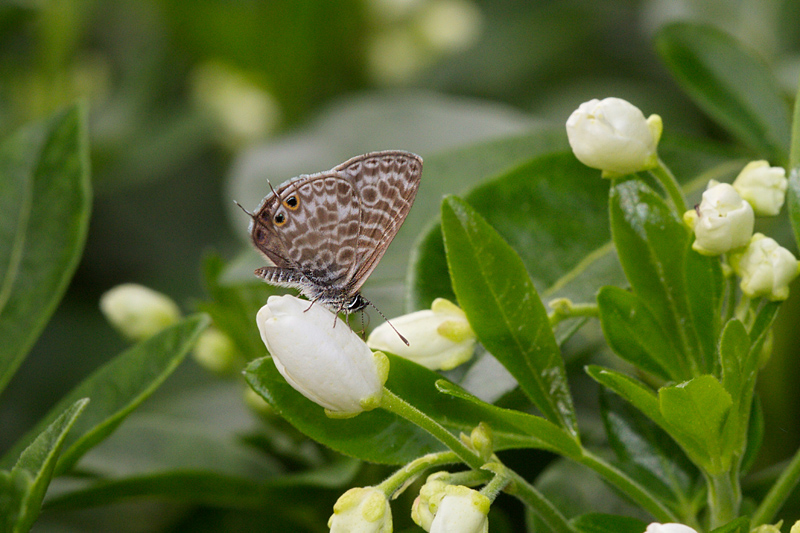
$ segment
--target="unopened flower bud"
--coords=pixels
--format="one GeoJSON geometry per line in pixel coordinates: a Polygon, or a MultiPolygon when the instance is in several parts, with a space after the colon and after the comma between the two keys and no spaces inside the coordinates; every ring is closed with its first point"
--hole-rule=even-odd
{"type": "Polygon", "coordinates": [[[798,274],[798,262],[791,252],[779,245],[776,241],[757,232],[752,238],[749,245],[743,252],[731,255],[730,261],[736,274],[741,277],[740,288],[745,295],[751,298],[763,296],[772,301],[781,301],[789,297],[789,284],[798,274]]]}
{"type": "Polygon", "coordinates": [[[192,356],[196,362],[204,368],[216,374],[225,374],[231,372],[236,361],[238,353],[232,339],[222,332],[214,327],[210,327],[201,333],[196,343],[192,352],[192,356]]]}
{"type": "Polygon", "coordinates": [[[325,408],[327,416],[338,417],[349,417],[378,406],[388,374],[388,359],[380,352],[373,353],[360,337],[342,322],[334,327],[336,316],[322,305],[313,305],[309,308],[309,302],[289,295],[279,296],[270,296],[267,304],[259,310],[256,320],[263,340],[273,359],[278,370],[291,386],[310,400],[325,408]]]}
{"type": "Polygon", "coordinates": [[[695,240],[691,248],[704,255],[711,256],[723,254],[747,245],[752,234],[754,225],[754,215],[753,210],[749,203],[745,202],[732,186],[726,183],[718,183],[712,180],[707,190],[703,193],[701,202],[697,208],[686,212],[683,217],[685,222],[694,230],[695,240]]]}
{"type": "Polygon", "coordinates": [[[448,485],[445,489],[445,496],[441,499],[430,529],[430,533],[488,533],[488,514],[491,503],[489,498],[477,491],[461,485],[448,485]]]}
{"type": "Polygon", "coordinates": [[[181,317],[180,310],[173,300],[162,294],[146,287],[135,284],[124,284],[113,288],[102,295],[100,301],[100,309],[112,325],[126,337],[135,341],[146,339],[178,321],[181,317]]]}
{"type": "Polygon", "coordinates": [[[458,306],[443,298],[437,298],[432,304],[431,309],[419,311],[392,319],[391,323],[408,339],[410,345],[405,345],[387,322],[379,326],[368,336],[367,343],[370,348],[398,355],[433,370],[448,370],[472,358],[476,337],[468,322],[464,313],[458,306]]]}
{"type": "Polygon", "coordinates": [[[647,526],[645,533],[697,533],[697,531],[690,527],[679,523],[652,523],[647,526]]]}
{"type": "Polygon", "coordinates": [[[663,127],[661,118],[657,115],[651,115],[647,120],[638,108],[625,100],[617,98],[607,98],[603,100],[594,99],[580,105],[578,109],[572,113],[566,123],[569,142],[576,157],[585,165],[602,170],[609,177],[614,177],[654,168],[658,165],[657,146],[663,127]]]}
{"type": "Polygon", "coordinates": [[[337,501],[334,506],[334,513],[327,522],[331,533],[391,533],[393,529],[391,510],[388,500],[384,492],[374,487],[356,487],[345,492],[337,501]]]}
{"type": "Polygon", "coordinates": [[[767,161],[761,160],[748,163],[743,169],[732,184],[741,197],[751,205],[756,215],[761,216],[774,216],[778,214],[784,202],[788,185],[785,168],[779,167],[770,167],[767,161]]]}

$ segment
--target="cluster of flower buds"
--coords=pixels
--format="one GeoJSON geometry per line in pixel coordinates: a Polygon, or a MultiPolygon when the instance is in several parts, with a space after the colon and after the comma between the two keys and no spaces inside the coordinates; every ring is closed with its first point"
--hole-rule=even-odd
{"type": "MultiPolygon", "coordinates": [[[[728,254],[733,271],[741,278],[740,287],[744,295],[751,298],[762,297],[775,301],[787,299],[789,291],[788,285],[798,274],[799,264],[791,253],[771,239],[760,234],[753,234],[756,216],[776,216],[784,204],[788,183],[785,170],[780,167],[771,167],[767,161],[752,161],[744,167],[732,184],[710,181],[699,205],[683,214],[684,222],[694,231],[693,249],[702,255],[713,256],[728,254]]],[[[607,98],[603,100],[592,100],[581,105],[568,119],[566,127],[570,144],[576,157],[588,166],[602,170],[605,177],[617,177],[658,167],[657,147],[662,129],[661,118],[654,114],[646,119],[641,111],[627,101],[617,98],[607,98]]]]}

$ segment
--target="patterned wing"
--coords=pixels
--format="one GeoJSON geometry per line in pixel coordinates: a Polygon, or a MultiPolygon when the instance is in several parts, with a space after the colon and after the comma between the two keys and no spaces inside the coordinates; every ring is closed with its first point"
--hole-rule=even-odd
{"type": "Polygon", "coordinates": [[[422,158],[410,152],[396,151],[371,152],[351,159],[332,169],[351,181],[357,192],[361,210],[361,228],[357,246],[357,259],[356,269],[352,276],[351,292],[357,291],[377,265],[405,219],[414,201],[420,181],[422,169],[422,158]]]}
{"type": "MultiPolygon", "coordinates": [[[[359,206],[357,194],[352,184],[335,173],[329,172],[295,178],[281,185],[275,193],[268,196],[254,216],[251,234],[256,247],[275,263],[279,270],[289,269],[295,271],[316,287],[334,290],[341,289],[355,267],[356,253],[359,230],[359,206]]],[[[294,276],[298,279],[285,279],[286,284],[299,283],[300,276],[294,276]]]]}

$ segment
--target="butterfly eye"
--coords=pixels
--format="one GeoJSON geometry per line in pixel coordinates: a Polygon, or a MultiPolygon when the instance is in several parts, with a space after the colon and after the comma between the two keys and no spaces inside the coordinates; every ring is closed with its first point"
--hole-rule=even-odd
{"type": "Polygon", "coordinates": [[[285,206],[293,210],[298,208],[297,207],[299,206],[299,202],[298,198],[294,195],[288,197],[283,203],[285,206]]]}
{"type": "Polygon", "coordinates": [[[286,220],[285,215],[282,213],[277,213],[274,217],[274,221],[276,225],[281,226],[285,224],[286,220]]]}

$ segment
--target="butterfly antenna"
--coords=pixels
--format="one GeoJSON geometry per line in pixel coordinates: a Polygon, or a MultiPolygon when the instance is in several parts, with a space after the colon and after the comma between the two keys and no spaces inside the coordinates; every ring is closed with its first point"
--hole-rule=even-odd
{"type": "Polygon", "coordinates": [[[268,179],[267,181],[268,185],[273,195],[276,196],[280,201],[280,198],[278,194],[275,190],[271,184],[271,183],[268,179]]]}
{"type": "Polygon", "coordinates": [[[244,212],[249,216],[252,218],[255,218],[255,215],[252,213],[246,210],[238,201],[234,200],[234,203],[244,212]]]}
{"type": "Polygon", "coordinates": [[[375,309],[378,313],[391,328],[399,337],[406,346],[411,346],[408,340],[390,323],[388,319],[373,303],[362,296],[365,302],[375,309]]]}

